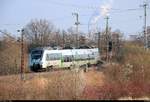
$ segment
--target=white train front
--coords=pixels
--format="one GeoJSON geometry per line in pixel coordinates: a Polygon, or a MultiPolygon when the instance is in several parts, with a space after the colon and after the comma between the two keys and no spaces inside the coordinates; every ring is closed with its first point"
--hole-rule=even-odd
{"type": "Polygon", "coordinates": [[[36,71],[40,69],[45,69],[49,70],[51,68],[72,68],[72,66],[76,66],[76,65],[80,67],[84,65],[91,65],[95,64],[94,65],[98,63],[100,58],[99,56],[98,49],[99,48],[94,48],[92,49],[69,49],[55,50],[49,49],[51,50],[47,49],[36,49],[32,50],[30,56],[30,61],[29,59],[30,63],[30,68],[32,71],[36,71]]]}

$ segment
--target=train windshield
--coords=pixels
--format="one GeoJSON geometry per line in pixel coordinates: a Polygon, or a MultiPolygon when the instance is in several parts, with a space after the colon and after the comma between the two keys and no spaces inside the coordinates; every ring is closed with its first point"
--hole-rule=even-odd
{"type": "Polygon", "coordinates": [[[32,59],[41,59],[42,55],[32,55],[32,59]]]}
{"type": "Polygon", "coordinates": [[[31,54],[31,58],[34,59],[41,59],[42,57],[43,51],[41,50],[34,50],[36,51],[32,51],[31,54]]]}
{"type": "Polygon", "coordinates": [[[42,55],[43,51],[41,50],[35,50],[31,52],[32,55],[37,54],[38,54],[42,55]]]}

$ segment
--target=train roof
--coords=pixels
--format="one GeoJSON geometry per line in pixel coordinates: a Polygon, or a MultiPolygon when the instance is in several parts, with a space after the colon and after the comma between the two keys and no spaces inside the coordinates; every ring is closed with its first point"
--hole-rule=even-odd
{"type": "Polygon", "coordinates": [[[58,53],[62,53],[64,55],[72,55],[83,54],[87,54],[95,52],[98,52],[98,48],[94,48],[96,49],[69,49],[55,50],[44,50],[48,53],[54,53],[54,54],[58,53]]]}
{"type": "Polygon", "coordinates": [[[53,48],[51,47],[39,47],[32,49],[33,50],[53,50],[53,48]]]}
{"type": "Polygon", "coordinates": [[[35,50],[65,50],[78,49],[78,50],[81,49],[96,49],[96,48],[85,46],[81,46],[77,48],[73,47],[63,47],[65,48],[59,47],[41,47],[33,48],[31,51],[31,52],[35,50]]]}
{"type": "Polygon", "coordinates": [[[69,49],[91,49],[95,47],[91,47],[86,45],[81,45],[78,47],[74,47],[68,46],[62,47],[58,46],[50,47],[52,46],[40,47],[34,48],[31,50],[56,50],[69,49]]]}

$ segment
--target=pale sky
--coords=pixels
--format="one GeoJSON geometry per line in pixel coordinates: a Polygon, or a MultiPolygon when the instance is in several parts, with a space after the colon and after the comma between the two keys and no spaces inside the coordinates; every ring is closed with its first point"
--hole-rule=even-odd
{"type": "MultiPolygon", "coordinates": [[[[102,14],[100,7],[104,5],[111,6],[112,10],[111,8],[109,15],[110,19],[109,22],[109,26],[111,26],[112,30],[119,29],[127,36],[127,35],[142,31],[144,23],[143,21],[144,9],[139,5],[143,4],[143,0],[0,0],[0,30],[4,30],[4,29],[11,33],[16,34],[18,35],[17,30],[23,28],[26,24],[30,22],[31,19],[46,19],[54,24],[57,28],[64,29],[74,26],[75,18],[76,17],[71,14],[74,12],[78,12],[79,14],[79,20],[81,24],[79,27],[80,30],[86,33],[88,32],[88,23],[91,17],[93,20],[94,18],[97,14],[102,14]],[[130,9],[138,9],[136,10],[128,10],[130,9]]],[[[105,17],[102,16],[97,22],[97,27],[100,28],[100,31],[105,28],[105,17]]],[[[147,25],[150,25],[150,9],[148,8],[147,12],[148,14],[147,21],[147,25]]],[[[148,2],[150,5],[150,0],[148,2]]],[[[92,28],[90,25],[89,28],[91,27],[92,28]]]]}

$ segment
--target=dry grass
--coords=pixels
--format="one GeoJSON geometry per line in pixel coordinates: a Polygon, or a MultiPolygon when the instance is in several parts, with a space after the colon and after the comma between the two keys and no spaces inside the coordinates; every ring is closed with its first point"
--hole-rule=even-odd
{"type": "Polygon", "coordinates": [[[144,49],[137,45],[131,45],[127,44],[125,47],[125,51],[124,62],[120,64],[112,65],[109,66],[105,69],[103,71],[106,78],[107,79],[104,86],[99,89],[99,92],[102,92],[103,94],[100,93],[100,99],[117,99],[121,97],[132,97],[133,99],[135,98],[146,97],[150,97],[150,87],[149,89],[150,81],[150,67],[149,69],[150,63],[150,51],[145,51],[144,49]]]}
{"type": "Polygon", "coordinates": [[[57,100],[74,99],[78,99],[78,98],[82,93],[84,86],[84,80],[82,71],[81,71],[77,73],[74,71],[58,71],[56,72],[38,73],[31,74],[27,74],[25,75],[25,79],[24,81],[20,80],[20,76],[18,75],[6,76],[0,77],[0,99],[3,100],[23,100],[45,100],[57,100]]]}
{"type": "Polygon", "coordinates": [[[104,81],[103,83],[104,79],[104,76],[102,72],[95,71],[91,71],[87,73],[85,73],[86,84],[88,85],[95,86],[99,86],[103,85],[104,81]]]}
{"type": "Polygon", "coordinates": [[[90,99],[94,100],[98,100],[99,99],[99,95],[98,95],[97,91],[99,88],[100,87],[104,85],[104,82],[105,78],[102,72],[91,70],[91,71],[84,73],[85,77],[86,87],[85,88],[82,96],[81,99],[88,100],[92,100],[90,99]]]}

